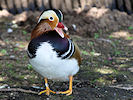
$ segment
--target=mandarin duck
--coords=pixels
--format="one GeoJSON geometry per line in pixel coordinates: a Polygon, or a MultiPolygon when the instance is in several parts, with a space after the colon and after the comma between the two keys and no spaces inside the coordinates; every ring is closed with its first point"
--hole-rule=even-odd
{"type": "Polygon", "coordinates": [[[46,90],[39,92],[39,95],[46,93],[46,95],[49,95],[50,93],[59,94],[64,94],[68,95],[72,94],[72,84],[73,76],[79,71],[79,67],[81,62],[80,52],[78,46],[74,43],[72,41],[68,35],[63,31],[63,29],[67,29],[62,22],[63,20],[63,15],[61,11],[59,10],[54,9],[51,9],[43,11],[39,18],[38,22],[34,29],[32,30],[31,35],[31,40],[28,46],[28,48],[27,50],[29,58],[30,58],[29,61],[35,71],[39,73],[40,75],[44,77],[45,82],[46,90]],[[69,81],[69,89],[66,91],[55,92],[51,90],[50,89],[48,85],[48,79],[65,81],[69,81]]]}

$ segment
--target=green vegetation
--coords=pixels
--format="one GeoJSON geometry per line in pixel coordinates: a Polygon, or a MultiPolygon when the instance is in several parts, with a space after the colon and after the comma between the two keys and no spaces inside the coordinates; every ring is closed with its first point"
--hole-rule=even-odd
{"type": "Polygon", "coordinates": [[[24,30],[22,31],[24,35],[27,35],[28,32],[24,30]]]}
{"type": "Polygon", "coordinates": [[[133,40],[133,36],[129,36],[131,37],[127,37],[127,40],[133,40]]]}
{"type": "Polygon", "coordinates": [[[133,27],[131,26],[128,27],[129,30],[133,30],[133,27]]]}
{"type": "Polygon", "coordinates": [[[0,53],[4,55],[7,54],[7,50],[6,49],[2,49],[0,52],[0,53]]]}
{"type": "Polygon", "coordinates": [[[20,49],[16,47],[15,49],[14,47],[14,51],[18,51],[20,49]]]}
{"type": "Polygon", "coordinates": [[[95,39],[99,38],[99,33],[94,33],[94,37],[95,39]]]}
{"type": "Polygon", "coordinates": [[[30,64],[27,65],[28,70],[31,70],[32,69],[32,65],[30,64]]]}
{"type": "Polygon", "coordinates": [[[109,35],[109,39],[112,39],[114,37],[111,35],[109,35]]]}
{"type": "Polygon", "coordinates": [[[81,53],[84,55],[89,55],[89,53],[87,51],[83,50],[81,50],[81,53]]]}

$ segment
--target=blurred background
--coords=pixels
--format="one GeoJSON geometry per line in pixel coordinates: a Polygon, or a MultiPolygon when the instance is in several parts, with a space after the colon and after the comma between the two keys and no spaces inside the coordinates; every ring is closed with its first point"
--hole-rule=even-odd
{"type": "MultiPolygon", "coordinates": [[[[0,0],[0,100],[42,100],[46,99],[59,100],[133,100],[133,0],[0,0]],[[38,96],[37,93],[44,88],[43,78],[34,71],[28,61],[28,57],[26,52],[27,46],[30,40],[30,33],[37,23],[39,16],[43,10],[48,9],[52,9],[54,8],[59,9],[63,12],[64,16],[64,23],[68,28],[68,32],[71,37],[73,41],[77,43],[80,49],[82,58],[82,62],[80,70],[74,78],[73,90],[73,94],[71,96],[53,95],[49,97],[45,96],[46,95],[38,96]]],[[[68,82],[56,82],[49,80],[49,84],[52,90],[58,91],[59,90],[66,90],[68,86],[68,82]]]]}
{"type": "Polygon", "coordinates": [[[23,12],[21,11],[26,11],[30,10],[34,11],[37,10],[41,11],[45,9],[52,8],[60,9],[65,12],[69,12],[68,11],[72,12],[73,10],[77,10],[81,11],[86,10],[92,7],[96,7],[98,8],[103,7],[108,8],[113,10],[114,9],[118,9],[118,10],[127,12],[129,14],[133,13],[133,1],[131,0],[0,0],[0,8],[2,9],[6,9],[10,11],[10,12],[14,14],[19,13],[23,12]]]}

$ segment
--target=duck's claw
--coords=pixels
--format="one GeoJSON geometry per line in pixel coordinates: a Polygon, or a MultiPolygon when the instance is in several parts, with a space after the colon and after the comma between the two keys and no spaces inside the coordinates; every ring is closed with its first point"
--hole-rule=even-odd
{"type": "Polygon", "coordinates": [[[54,93],[53,94],[57,93],[49,89],[49,87],[46,87],[46,90],[44,90],[38,93],[40,94],[37,95],[40,95],[44,93],[46,93],[47,97],[48,95],[49,97],[50,93],[54,93]]]}
{"type": "Polygon", "coordinates": [[[57,93],[51,90],[50,89],[48,85],[48,83],[47,78],[44,78],[45,82],[46,90],[44,90],[38,93],[40,94],[37,95],[40,95],[44,93],[46,93],[47,97],[48,95],[49,97],[50,93],[54,93],[53,94],[57,93]]]}
{"type": "Polygon", "coordinates": [[[67,96],[72,94],[72,84],[73,76],[70,76],[69,79],[69,90],[62,92],[56,92],[56,94],[66,94],[67,96]]]}
{"type": "Polygon", "coordinates": [[[62,92],[56,92],[56,94],[66,94],[68,96],[72,94],[72,89],[69,89],[69,90],[62,92]]]}

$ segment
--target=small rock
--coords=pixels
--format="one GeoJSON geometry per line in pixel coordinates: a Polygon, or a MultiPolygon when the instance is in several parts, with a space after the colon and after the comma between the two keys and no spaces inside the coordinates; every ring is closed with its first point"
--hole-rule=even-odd
{"type": "Polygon", "coordinates": [[[8,28],[7,32],[10,33],[12,33],[14,31],[10,28],[8,28]]]}
{"type": "Polygon", "coordinates": [[[13,55],[10,56],[11,60],[12,59],[16,57],[13,55]]]}
{"type": "Polygon", "coordinates": [[[10,27],[14,28],[18,28],[18,25],[16,24],[14,24],[10,27]]]}
{"type": "Polygon", "coordinates": [[[5,88],[9,87],[7,86],[9,85],[5,84],[1,86],[0,85],[0,89],[5,88]]]}
{"type": "Polygon", "coordinates": [[[106,94],[108,91],[105,91],[106,94]]]}
{"type": "Polygon", "coordinates": [[[3,46],[7,44],[3,41],[1,40],[0,40],[0,44],[3,46]]]}
{"type": "Polygon", "coordinates": [[[72,24],[73,29],[76,30],[77,30],[77,26],[74,24],[72,24]]]}
{"type": "Polygon", "coordinates": [[[12,96],[15,94],[11,93],[9,94],[12,96]]]}
{"type": "Polygon", "coordinates": [[[133,66],[132,68],[128,68],[129,71],[132,72],[133,72],[133,66]]]}
{"type": "Polygon", "coordinates": [[[46,98],[46,100],[50,100],[50,98],[46,98]]]}
{"type": "Polygon", "coordinates": [[[18,46],[21,44],[17,43],[14,45],[18,47],[18,46]]]}
{"type": "Polygon", "coordinates": [[[112,80],[112,84],[116,83],[117,81],[118,80],[114,79],[112,80]]]}

